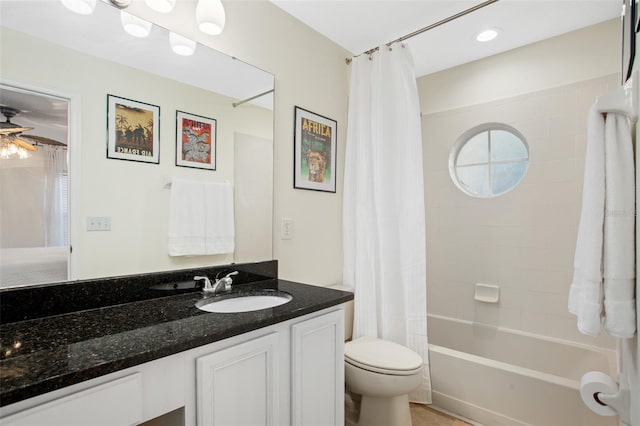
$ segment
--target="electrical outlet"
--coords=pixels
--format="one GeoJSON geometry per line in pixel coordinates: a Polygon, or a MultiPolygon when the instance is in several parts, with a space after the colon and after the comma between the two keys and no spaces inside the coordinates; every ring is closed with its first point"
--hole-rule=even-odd
{"type": "Polygon", "coordinates": [[[111,231],[111,217],[87,217],[87,231],[111,231]]]}
{"type": "Polygon", "coordinates": [[[293,238],[293,219],[289,218],[282,218],[281,225],[281,239],[285,240],[289,240],[293,238]]]}

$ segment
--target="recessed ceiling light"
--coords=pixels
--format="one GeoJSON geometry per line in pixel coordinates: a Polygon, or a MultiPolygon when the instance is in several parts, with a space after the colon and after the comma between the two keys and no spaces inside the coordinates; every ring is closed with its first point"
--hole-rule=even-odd
{"type": "Polygon", "coordinates": [[[490,41],[496,38],[500,32],[499,29],[495,28],[491,28],[484,30],[477,34],[476,36],[476,40],[480,42],[485,42],[490,41]]]}

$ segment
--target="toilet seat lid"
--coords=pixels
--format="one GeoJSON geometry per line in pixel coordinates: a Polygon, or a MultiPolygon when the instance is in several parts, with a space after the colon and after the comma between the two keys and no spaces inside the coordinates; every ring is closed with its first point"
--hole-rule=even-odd
{"type": "Polygon", "coordinates": [[[345,343],[345,361],[353,365],[369,370],[386,374],[404,375],[416,373],[422,366],[423,361],[420,355],[408,348],[392,342],[368,336],[364,336],[349,342],[345,343]]]}

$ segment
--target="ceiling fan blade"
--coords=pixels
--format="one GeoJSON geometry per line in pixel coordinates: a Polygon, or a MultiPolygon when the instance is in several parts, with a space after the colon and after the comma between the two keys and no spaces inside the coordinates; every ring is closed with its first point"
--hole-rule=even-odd
{"type": "Polygon", "coordinates": [[[34,152],[38,150],[34,146],[33,145],[26,141],[17,137],[15,137],[10,140],[14,143],[14,144],[28,151],[34,152]]]}
{"type": "Polygon", "coordinates": [[[33,130],[33,128],[25,127],[8,127],[6,128],[0,128],[0,134],[12,134],[24,132],[28,131],[33,130]]]}
{"type": "Polygon", "coordinates": [[[66,144],[53,139],[40,136],[23,134],[21,137],[35,142],[38,143],[50,145],[55,146],[62,146],[66,148],[66,144]]]}

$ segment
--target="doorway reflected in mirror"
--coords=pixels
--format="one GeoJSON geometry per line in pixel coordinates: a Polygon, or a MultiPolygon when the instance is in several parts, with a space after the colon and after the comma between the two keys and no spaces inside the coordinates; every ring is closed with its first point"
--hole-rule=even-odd
{"type": "Polygon", "coordinates": [[[0,111],[4,116],[0,131],[1,142],[4,155],[0,159],[0,287],[8,287],[64,281],[68,279],[70,245],[68,229],[69,213],[69,193],[67,148],[68,142],[69,100],[45,94],[0,84],[0,111]],[[26,154],[12,154],[12,144],[25,150],[26,154]]]}

